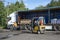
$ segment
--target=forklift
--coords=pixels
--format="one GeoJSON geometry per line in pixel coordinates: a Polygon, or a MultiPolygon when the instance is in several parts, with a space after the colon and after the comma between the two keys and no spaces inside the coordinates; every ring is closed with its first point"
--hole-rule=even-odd
{"type": "Polygon", "coordinates": [[[45,33],[45,26],[44,23],[45,25],[45,21],[44,17],[34,17],[32,20],[32,33],[43,34],[45,33]]]}

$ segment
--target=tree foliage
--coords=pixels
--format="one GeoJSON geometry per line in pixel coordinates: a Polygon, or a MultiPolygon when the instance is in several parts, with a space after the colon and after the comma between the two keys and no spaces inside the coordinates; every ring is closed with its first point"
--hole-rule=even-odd
{"type": "Polygon", "coordinates": [[[20,1],[22,2],[16,1],[16,3],[11,3],[10,5],[4,6],[4,5],[3,1],[0,1],[0,26],[5,26],[6,24],[7,13],[9,15],[11,13],[15,11],[22,10],[27,10],[27,7],[26,9],[23,1],[23,0],[20,1]]]}
{"type": "MultiPolygon", "coordinates": [[[[50,0],[52,1],[45,6],[46,7],[42,6],[39,6],[34,9],[43,9],[51,7],[58,7],[59,6],[60,8],[60,0],[50,0]]],[[[56,14],[52,15],[55,17],[53,18],[56,18],[56,14]]]]}
{"type": "Polygon", "coordinates": [[[7,9],[10,11],[8,12],[9,14],[15,11],[22,10],[27,10],[27,7],[26,9],[23,1],[24,0],[21,0],[21,2],[16,1],[15,5],[14,3],[11,3],[11,4],[7,6],[7,9]]]}
{"type": "Polygon", "coordinates": [[[49,7],[60,6],[60,0],[51,0],[51,2],[46,6],[49,7]]]}
{"type": "Polygon", "coordinates": [[[36,7],[35,9],[41,9],[45,8],[45,7],[41,5],[41,6],[36,7]]]}
{"type": "Polygon", "coordinates": [[[50,0],[52,1],[45,6],[42,6],[42,5],[35,8],[36,9],[41,9],[45,8],[50,7],[60,6],[60,0],[50,0]]]}
{"type": "Polygon", "coordinates": [[[4,4],[1,0],[0,3],[0,26],[5,25],[6,18],[5,11],[4,4]]]}

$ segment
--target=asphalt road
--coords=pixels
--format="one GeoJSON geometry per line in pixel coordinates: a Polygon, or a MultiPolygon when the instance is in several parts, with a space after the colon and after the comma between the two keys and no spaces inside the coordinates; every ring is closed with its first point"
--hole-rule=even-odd
{"type": "Polygon", "coordinates": [[[21,32],[19,31],[11,31],[5,32],[7,31],[4,31],[0,32],[0,40],[6,39],[14,36],[17,35],[21,34],[21,32]]]}
{"type": "MultiPolygon", "coordinates": [[[[33,34],[25,31],[24,33],[20,33],[19,31],[16,31],[16,32],[10,32],[10,35],[9,35],[10,37],[2,40],[60,40],[60,32],[56,32],[56,31],[46,31],[45,34],[33,34]],[[15,36],[11,34],[19,34],[19,35],[15,35],[15,36]]],[[[9,34],[9,33],[8,33],[9,34]]]]}

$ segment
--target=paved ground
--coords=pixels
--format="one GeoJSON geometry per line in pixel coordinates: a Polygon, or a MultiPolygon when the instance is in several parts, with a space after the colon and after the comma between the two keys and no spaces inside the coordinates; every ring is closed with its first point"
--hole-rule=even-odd
{"type": "Polygon", "coordinates": [[[9,38],[13,36],[18,35],[22,32],[19,31],[0,31],[0,40],[9,38]]]}
{"type": "MultiPolygon", "coordinates": [[[[18,31],[15,32],[11,32],[11,34],[8,36],[12,36],[10,37],[2,40],[60,40],[60,33],[57,33],[53,31],[46,31],[45,34],[34,34],[30,33],[26,32],[28,33],[24,32],[26,33],[21,33],[18,31]],[[16,34],[15,33],[20,35],[14,35],[16,36],[10,35],[12,34],[16,34]]],[[[9,33],[8,32],[8,34],[9,34],[9,33]]]]}

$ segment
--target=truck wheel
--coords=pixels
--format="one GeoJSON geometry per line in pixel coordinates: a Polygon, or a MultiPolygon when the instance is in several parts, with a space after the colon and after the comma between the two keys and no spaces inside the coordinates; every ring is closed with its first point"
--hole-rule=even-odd
{"type": "Polygon", "coordinates": [[[7,25],[7,29],[10,29],[10,25],[7,25]]]}
{"type": "Polygon", "coordinates": [[[13,25],[10,25],[10,30],[13,31],[14,27],[13,29],[13,25]]]}
{"type": "Polygon", "coordinates": [[[56,28],[59,32],[60,30],[60,26],[57,26],[56,28]]]}
{"type": "Polygon", "coordinates": [[[15,27],[13,27],[13,30],[17,30],[17,28],[15,27]]]}
{"type": "Polygon", "coordinates": [[[59,32],[60,30],[60,25],[59,27],[59,32]]]}
{"type": "Polygon", "coordinates": [[[54,26],[54,30],[56,31],[59,31],[60,29],[60,27],[58,26],[54,26]]]}
{"type": "Polygon", "coordinates": [[[17,29],[18,30],[20,30],[21,29],[19,25],[17,29]]]}

